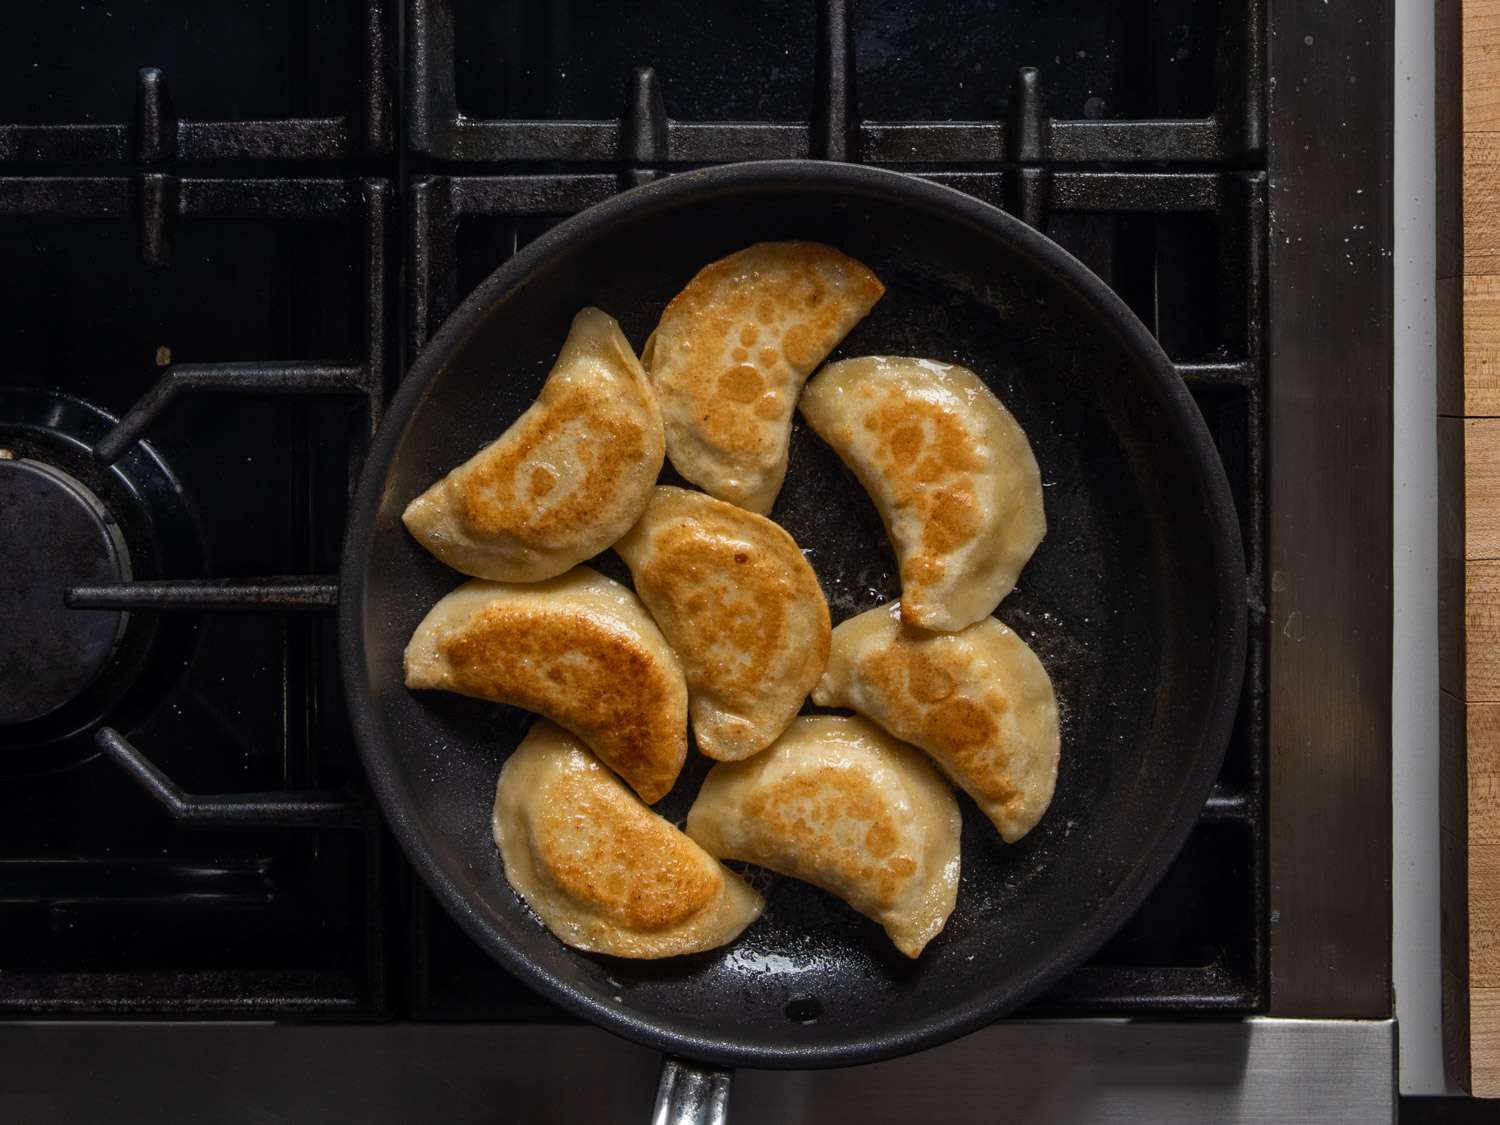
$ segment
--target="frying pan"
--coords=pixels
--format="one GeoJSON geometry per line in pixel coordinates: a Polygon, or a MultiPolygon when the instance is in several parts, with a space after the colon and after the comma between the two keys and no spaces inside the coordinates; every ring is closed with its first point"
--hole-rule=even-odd
{"type": "MultiPolygon", "coordinates": [[[[1148,331],[1093,273],[1044,236],[981,201],[909,176],[861,166],[786,160],[685,172],[622,194],[555,227],[503,264],[460,305],[418,357],[374,442],[357,489],[343,557],[340,617],[343,673],[367,773],[392,829],[435,895],[475,940],[522,981],[568,1010],[669,1055],[716,1066],[817,1067],[869,1062],[930,1046],[976,1028],[1033,997],[1097,948],[1140,904],[1186,839],[1218,771],[1236,709],[1244,661],[1246,588],[1240,531],[1221,463],[1189,393],[1148,331]],[[489,829],[495,776],[531,720],[524,712],[443,693],[410,693],[402,685],[402,649],[427,608],[461,581],[407,536],[398,516],[411,498],[506,427],[534,399],[577,309],[590,303],[612,313],[639,348],[667,302],[703,264],[761,239],[828,241],[872,266],[889,292],[834,355],[911,354],[965,364],[981,374],[1025,427],[1041,467],[1049,534],[997,614],[1031,644],[1053,676],[1062,714],[1063,752],[1054,802],[1038,828],[1007,846],[965,797],[959,903],[945,930],[914,963],[897,954],[878,927],[807,884],[756,875],[769,900],[765,916],[729,947],[692,957],[642,963],[581,954],[556,942],[507,885],[489,829]]],[[[896,567],[873,504],[831,451],[798,421],[789,472],[773,515],[803,547],[823,583],[835,622],[900,595],[896,567]]],[[[668,1064],[659,1111],[665,1120],[695,1098],[721,1108],[727,1078],[668,1064]]],[[[680,823],[709,763],[693,752],[680,783],[658,809],[680,823]]],[[[628,572],[607,552],[593,564],[628,583],[628,572]]]]}

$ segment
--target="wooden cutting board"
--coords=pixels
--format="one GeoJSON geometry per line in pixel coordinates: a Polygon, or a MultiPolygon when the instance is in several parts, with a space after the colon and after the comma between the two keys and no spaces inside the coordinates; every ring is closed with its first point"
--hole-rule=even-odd
{"type": "Polygon", "coordinates": [[[1449,1077],[1478,1096],[1500,1096],[1500,0],[1437,0],[1437,389],[1440,510],[1439,599],[1441,718],[1442,991],[1445,1053],[1449,1077]]]}

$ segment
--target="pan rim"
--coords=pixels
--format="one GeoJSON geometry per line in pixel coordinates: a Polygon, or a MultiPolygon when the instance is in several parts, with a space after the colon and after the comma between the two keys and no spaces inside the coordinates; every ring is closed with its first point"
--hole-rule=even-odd
{"type": "Polygon", "coordinates": [[[364,461],[351,505],[340,568],[339,631],[341,673],[360,756],[386,821],[432,893],[476,943],[527,986],[588,1021],[645,1046],[718,1065],[764,1068],[832,1067],[880,1061],[955,1039],[1028,1002],[1093,953],[1129,919],[1186,843],[1221,766],[1239,702],[1246,650],[1247,585],[1239,524],[1228,482],[1209,431],[1185,384],[1150,331],[1101,279],[1055,242],[1000,209],[954,189],[901,172],[807,159],[734,163],[681,173],[618,194],[547,231],[495,270],[465,298],[424,346],[388,407],[364,461]],[[488,925],[464,893],[443,871],[396,766],[397,752],[381,729],[364,662],[365,564],[393,457],[436,378],[495,303],[520,286],[554,254],[675,204],[744,189],[847,191],[957,219],[1006,244],[1065,286],[1138,363],[1150,387],[1199,471],[1221,620],[1197,758],[1153,845],[1053,962],[997,996],[995,989],[979,990],[935,1016],[814,1044],[754,1045],[698,1032],[666,1020],[608,1006],[536,966],[524,951],[488,925]]]}

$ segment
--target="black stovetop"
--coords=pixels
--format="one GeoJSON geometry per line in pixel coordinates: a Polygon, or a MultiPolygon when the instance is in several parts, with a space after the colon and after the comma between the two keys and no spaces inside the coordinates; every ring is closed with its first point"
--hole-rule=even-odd
{"type": "Polygon", "coordinates": [[[887,0],[622,6],[601,1],[379,0],[59,5],[30,0],[15,7],[0,58],[0,243],[9,271],[0,312],[9,358],[0,380],[0,504],[63,505],[82,539],[0,518],[0,594],[45,589],[0,649],[0,1012],[21,1015],[291,1015],[525,1020],[565,1018],[480,954],[425,894],[368,808],[338,681],[333,609],[342,521],[362,450],[399,373],[463,293],[538,232],[611,193],[686,166],[787,155],[861,159],[933,177],[1014,211],[1058,240],[1108,281],[1155,332],[1193,390],[1217,439],[1242,516],[1254,605],[1246,693],[1225,768],[1202,821],[1164,883],[1122,933],[1037,1007],[1058,1013],[1248,1012],[1266,1000],[1264,531],[1266,208],[1261,0],[1143,4],[887,0]],[[80,673],[78,644],[102,670],[80,673]]]}

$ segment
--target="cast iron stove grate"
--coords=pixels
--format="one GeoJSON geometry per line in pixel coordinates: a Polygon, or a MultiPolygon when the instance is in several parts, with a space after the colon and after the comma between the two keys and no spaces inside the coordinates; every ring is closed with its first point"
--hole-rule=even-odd
{"type": "MultiPolygon", "coordinates": [[[[74,558],[35,529],[11,527],[5,545],[27,569],[20,581],[67,597],[8,627],[40,636],[59,619],[115,617],[124,623],[93,682],[61,706],[0,728],[0,1010],[18,1015],[370,1014],[387,1010],[387,836],[375,811],[350,789],[360,782],[336,670],[336,570],[349,489],[380,407],[394,333],[387,333],[394,197],[387,178],[207,178],[176,169],[96,176],[0,176],[0,242],[18,277],[3,314],[11,351],[0,399],[0,483],[40,504],[64,487],[91,498],[128,561],[100,581],[72,582],[74,558]]],[[[35,661],[4,686],[19,699],[69,671],[35,661]]]]}
{"type": "Polygon", "coordinates": [[[1241,512],[1252,595],[1250,661],[1238,725],[1220,781],[1181,859],[1126,931],[1036,1007],[1060,1013],[1245,1012],[1265,1006],[1265,312],[1264,34],[1261,0],[1123,5],[967,0],[936,9],[907,0],[703,6],[664,0],[625,19],[604,0],[543,4],[481,0],[356,0],[319,11],[249,0],[195,16],[201,39],[124,0],[111,7],[122,36],[103,35],[94,12],[45,7],[14,46],[0,109],[0,228],[28,277],[4,315],[16,344],[0,402],[0,448],[55,464],[96,494],[141,541],[130,574],[72,591],[74,606],[130,613],[113,668],[134,635],[152,658],[122,703],[37,750],[0,728],[9,775],[0,807],[0,1009],[20,1014],[406,1014],[425,1019],[559,1019],[473,947],[384,848],[385,835],[361,791],[333,660],[334,571],[348,493],[397,353],[407,362],[465,291],[538,232],[617,191],[693,165],[800,155],[871,162],[929,177],[1002,206],[1055,237],[1106,279],[1156,333],[1195,394],[1215,435],[1241,512]],[[29,63],[80,34],[86,45],[40,74],[29,63]],[[153,382],[146,356],[166,341],[180,359],[153,382]],[[388,77],[400,73],[409,97],[397,122],[388,77]],[[398,212],[408,232],[404,256],[391,247],[398,212]]]}

